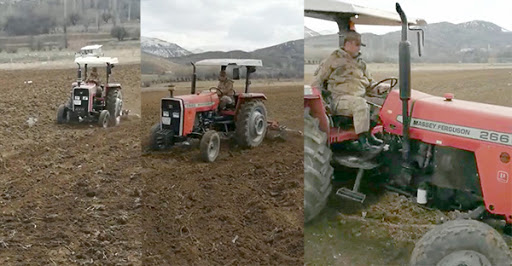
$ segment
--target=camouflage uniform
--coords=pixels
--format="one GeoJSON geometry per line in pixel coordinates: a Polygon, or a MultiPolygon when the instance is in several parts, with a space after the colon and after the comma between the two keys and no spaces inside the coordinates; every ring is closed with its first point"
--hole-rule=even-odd
{"type": "Polygon", "coordinates": [[[233,84],[234,82],[230,79],[228,78],[225,71],[221,71],[220,74],[219,79],[219,83],[217,87],[220,92],[221,92],[223,96],[221,97],[219,107],[221,110],[226,108],[227,105],[235,103],[234,102],[234,96],[233,84]]]}
{"type": "Polygon", "coordinates": [[[367,70],[366,63],[360,58],[360,54],[354,58],[343,49],[337,49],[326,59],[321,63],[315,74],[315,80],[312,85],[322,87],[332,93],[332,100],[330,106],[331,111],[336,115],[353,116],[355,132],[357,134],[370,131],[370,108],[364,98],[373,81],[367,70]]]}
{"type": "Polygon", "coordinates": [[[93,67],[91,71],[91,72],[88,77],[87,82],[92,82],[96,84],[96,95],[97,97],[101,97],[102,91],[102,89],[100,85],[99,76],[97,72],[97,68],[95,67],[93,67]]]}

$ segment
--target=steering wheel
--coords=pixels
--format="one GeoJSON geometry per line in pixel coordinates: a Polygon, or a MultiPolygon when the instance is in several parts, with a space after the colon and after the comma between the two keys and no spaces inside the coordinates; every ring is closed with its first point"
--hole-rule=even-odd
{"type": "Polygon", "coordinates": [[[372,91],[381,84],[388,81],[390,82],[390,86],[389,89],[386,90],[381,92],[377,92],[377,94],[369,94],[369,96],[376,97],[386,95],[397,85],[398,81],[398,79],[393,77],[391,78],[386,78],[380,81],[373,85],[370,89],[370,91],[372,91]]]}
{"type": "Polygon", "coordinates": [[[216,92],[216,93],[220,95],[218,96],[222,96],[224,95],[223,92],[216,87],[212,87],[208,90],[211,92],[216,92]]]}

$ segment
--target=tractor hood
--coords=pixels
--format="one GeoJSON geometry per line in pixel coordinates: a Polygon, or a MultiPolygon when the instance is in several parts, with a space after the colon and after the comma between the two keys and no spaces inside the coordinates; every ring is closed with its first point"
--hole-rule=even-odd
{"type": "Polygon", "coordinates": [[[197,110],[195,111],[206,111],[216,109],[219,103],[219,99],[218,95],[214,92],[205,91],[200,93],[188,95],[182,95],[173,97],[176,99],[182,99],[185,109],[189,109],[192,108],[197,110]]]}
{"type": "MultiPolygon", "coordinates": [[[[411,136],[416,135],[419,128],[422,132],[431,132],[440,133],[446,136],[453,136],[460,137],[512,146],[512,108],[508,107],[487,104],[467,101],[434,96],[424,93],[412,90],[411,99],[409,103],[412,111],[411,126],[411,136]]],[[[385,129],[396,134],[401,134],[402,126],[402,119],[401,104],[398,90],[392,90],[388,96],[381,111],[381,116],[385,129]]]]}
{"type": "MultiPolygon", "coordinates": [[[[449,100],[445,98],[432,96],[427,98],[419,99],[413,103],[413,110],[412,117],[417,120],[419,119],[444,123],[451,125],[507,133],[512,133],[512,108],[475,102],[471,102],[457,99],[449,100]]],[[[411,126],[419,126],[419,122],[413,120],[411,126]]],[[[431,124],[430,127],[435,126],[431,124]]]]}

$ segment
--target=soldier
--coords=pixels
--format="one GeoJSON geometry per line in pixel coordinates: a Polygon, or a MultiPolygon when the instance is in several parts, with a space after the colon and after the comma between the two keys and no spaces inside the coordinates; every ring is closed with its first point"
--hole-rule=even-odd
{"type": "Polygon", "coordinates": [[[91,73],[90,73],[88,77],[87,82],[95,83],[96,85],[96,95],[97,97],[101,97],[102,91],[102,89],[100,85],[99,76],[97,71],[97,67],[92,67],[91,73]]]}
{"type": "Polygon", "coordinates": [[[233,81],[227,77],[225,70],[221,70],[219,76],[219,83],[217,87],[220,92],[222,96],[220,100],[219,108],[222,110],[226,108],[226,106],[234,103],[234,98],[233,81]]]}
{"type": "Polygon", "coordinates": [[[364,97],[371,87],[373,80],[367,70],[366,64],[360,56],[360,46],[366,46],[361,41],[361,35],[354,31],[351,31],[346,34],[343,47],[334,51],[331,55],[322,62],[315,73],[315,79],[312,86],[319,86],[329,91],[333,97],[329,107],[333,114],[338,115],[353,116],[355,132],[358,134],[360,147],[362,151],[374,150],[378,147],[372,146],[382,144],[382,140],[375,138],[370,132],[370,109],[364,97]]]}

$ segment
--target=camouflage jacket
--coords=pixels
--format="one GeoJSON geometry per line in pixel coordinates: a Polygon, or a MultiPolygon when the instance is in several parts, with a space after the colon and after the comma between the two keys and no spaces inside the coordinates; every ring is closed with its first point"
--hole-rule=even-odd
{"type": "Polygon", "coordinates": [[[223,81],[219,81],[219,83],[217,87],[222,93],[224,95],[232,96],[234,94],[233,89],[233,81],[229,79],[227,79],[223,81]]]}
{"type": "Polygon", "coordinates": [[[329,57],[322,61],[315,73],[315,78],[312,86],[319,86],[330,91],[333,97],[348,95],[364,97],[367,92],[373,83],[373,79],[367,70],[366,64],[359,55],[354,58],[352,56],[342,49],[336,49],[329,57]]]}

